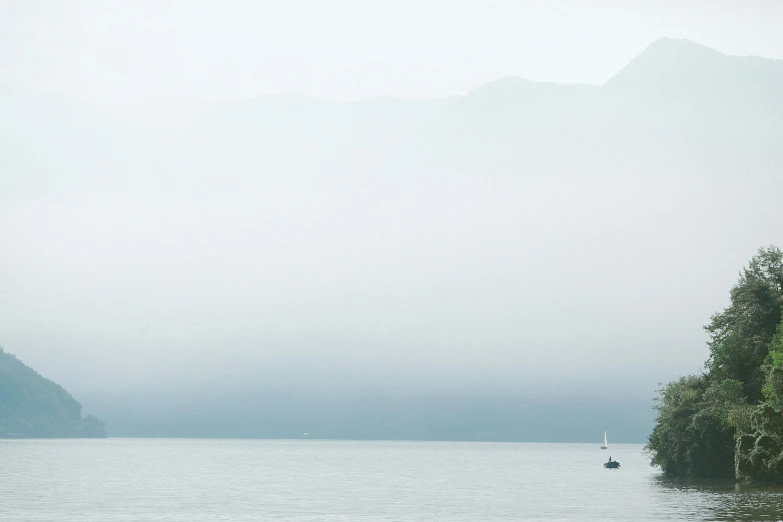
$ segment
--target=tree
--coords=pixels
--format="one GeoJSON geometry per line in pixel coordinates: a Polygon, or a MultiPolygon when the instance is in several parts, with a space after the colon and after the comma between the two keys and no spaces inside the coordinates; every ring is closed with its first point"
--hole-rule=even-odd
{"type": "Polygon", "coordinates": [[[775,411],[779,412],[783,411],[783,321],[777,326],[777,331],[769,346],[769,353],[766,365],[768,368],[765,384],[762,390],[767,402],[775,411]]]}
{"type": "Polygon", "coordinates": [[[649,438],[646,449],[653,455],[652,464],[660,467],[666,474],[723,478],[734,477],[734,443],[735,427],[729,421],[729,412],[734,403],[741,403],[741,384],[736,381],[725,381],[721,383],[711,383],[709,375],[683,377],[660,388],[655,408],[658,413],[655,427],[649,438]]]}
{"type": "Polygon", "coordinates": [[[761,248],[740,274],[739,280],[730,291],[730,305],[721,312],[714,314],[705,328],[709,334],[710,357],[706,365],[708,372],[702,375],[685,377],[661,387],[655,407],[658,413],[647,447],[653,456],[652,463],[669,474],[709,477],[734,477],[752,481],[783,482],[783,347],[783,253],[776,247],[761,248]]]}
{"type": "Polygon", "coordinates": [[[712,316],[711,321],[705,328],[709,335],[710,357],[708,367],[712,376],[727,379],[734,379],[743,383],[745,395],[751,403],[759,403],[763,398],[762,388],[766,379],[766,369],[764,365],[769,352],[769,344],[781,319],[781,311],[783,307],[783,252],[775,246],[760,249],[740,275],[739,281],[731,290],[731,303],[725,310],[712,316]]]}

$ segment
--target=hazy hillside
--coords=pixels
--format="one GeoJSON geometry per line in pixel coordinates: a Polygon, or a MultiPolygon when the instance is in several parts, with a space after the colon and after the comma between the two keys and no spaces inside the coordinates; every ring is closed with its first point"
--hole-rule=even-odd
{"type": "Polygon", "coordinates": [[[81,417],[82,406],[61,386],[42,377],[15,357],[0,349],[0,438],[23,437],[42,437],[49,438],[72,437],[106,437],[103,424],[93,416],[81,417]]]}
{"type": "MultiPolygon", "coordinates": [[[[416,403],[418,396],[431,418],[445,403],[481,393],[487,382],[515,392],[514,406],[496,411],[495,438],[527,433],[500,420],[510,416],[555,429],[544,413],[523,417],[518,407],[540,389],[556,388],[562,397],[576,398],[598,375],[624,376],[608,383],[602,402],[626,409],[625,396],[650,415],[629,438],[645,431],[653,421],[648,409],[656,382],[700,369],[706,355],[702,326],[724,302],[737,268],[762,245],[780,242],[783,208],[783,61],[727,56],[688,41],[666,39],[654,43],[603,86],[547,84],[505,77],[466,94],[430,101],[374,99],[354,103],[333,103],[298,95],[267,96],[236,103],[162,102],[141,107],[104,108],[48,93],[31,93],[16,88],[2,88],[0,106],[0,241],[4,300],[0,301],[0,328],[5,342],[24,347],[25,361],[58,378],[66,377],[100,405],[100,414],[123,424],[123,433],[183,433],[158,421],[199,406],[169,403],[144,432],[125,421],[133,417],[137,427],[156,393],[187,396],[204,382],[211,382],[211,407],[236,433],[278,433],[270,426],[229,420],[226,416],[276,419],[264,405],[250,411],[215,406],[236,401],[229,393],[256,390],[254,380],[275,382],[265,388],[298,394],[306,383],[308,394],[295,406],[298,411],[338,386],[367,382],[384,396],[413,388],[419,395],[391,401],[388,417],[406,427],[395,432],[395,438],[424,433],[418,421],[405,424],[397,405],[416,403]],[[101,390],[121,386],[125,404],[112,411],[101,390]],[[51,355],[50,340],[56,338],[63,349],[51,355]]],[[[484,404],[507,404],[505,392],[490,393],[484,404]]],[[[474,411],[461,411],[452,415],[478,422],[474,411]]],[[[605,416],[596,405],[594,421],[601,430],[605,416]]],[[[204,415],[189,415],[190,425],[205,425],[204,415]]],[[[385,423],[375,412],[360,421],[385,423]]],[[[459,427],[459,433],[479,433],[475,427],[459,427]]]]}
{"type": "Polygon", "coordinates": [[[606,428],[615,442],[643,442],[651,429],[650,402],[633,397],[616,397],[588,392],[582,396],[550,397],[543,393],[524,396],[478,393],[473,390],[463,393],[434,394],[391,391],[372,386],[346,389],[336,385],[333,389],[316,393],[306,390],[240,387],[236,389],[198,390],[174,397],[154,398],[145,393],[130,395],[113,394],[103,397],[92,397],[91,407],[105,419],[108,433],[111,437],[294,438],[417,440],[475,440],[498,441],[566,442],[598,441],[606,428]]]}

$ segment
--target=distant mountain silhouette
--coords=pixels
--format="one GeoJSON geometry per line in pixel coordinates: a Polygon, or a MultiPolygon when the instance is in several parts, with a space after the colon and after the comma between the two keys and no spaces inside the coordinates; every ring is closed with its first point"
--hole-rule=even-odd
{"type": "Polygon", "coordinates": [[[109,435],[123,437],[226,438],[300,438],[307,432],[309,438],[332,439],[503,441],[510,442],[583,442],[600,440],[604,427],[602,423],[609,423],[614,442],[643,443],[653,425],[649,404],[621,398],[601,401],[570,397],[556,400],[542,399],[527,402],[517,397],[477,397],[469,393],[440,396],[425,395],[405,397],[370,390],[363,393],[322,393],[316,396],[291,393],[252,393],[242,390],[205,396],[200,393],[174,401],[167,397],[163,405],[159,400],[153,405],[136,397],[115,398],[115,405],[105,398],[95,399],[103,404],[109,435]]]}
{"type": "Polygon", "coordinates": [[[728,56],[707,47],[688,40],[663,38],[653,43],[606,83],[607,87],[614,88],[675,91],[684,89],[699,90],[727,89],[766,90],[774,91],[776,86],[783,80],[783,62],[777,60],[743,56],[728,56]]]}
{"type": "MultiPolygon", "coordinates": [[[[413,368],[420,359],[440,371],[426,350],[475,372],[538,372],[520,353],[599,375],[606,365],[619,375],[640,375],[636,397],[654,395],[645,374],[662,381],[702,364],[703,325],[724,293],[726,277],[761,245],[780,242],[783,219],[783,61],[725,55],[690,41],[657,40],[602,86],[543,83],[514,77],[496,80],[463,95],[422,102],[385,98],[339,104],[299,95],[268,95],[241,102],[186,104],[176,110],[109,109],[54,94],[0,86],[0,195],[49,213],[43,193],[54,193],[61,208],[98,201],[112,243],[99,249],[115,266],[95,266],[113,297],[136,305],[135,316],[106,315],[139,343],[126,357],[155,359],[147,345],[158,343],[162,358],[171,336],[198,345],[193,359],[219,352],[253,377],[255,368],[247,353],[272,346],[281,360],[277,390],[296,395],[299,366],[308,354],[352,349],[370,361],[409,357],[413,368]],[[149,319],[150,310],[172,311],[178,326],[165,336],[166,320],[149,319]],[[289,335],[297,340],[288,360],[289,335]],[[238,337],[245,348],[231,348],[238,337]],[[124,203],[111,215],[115,200],[124,203]]],[[[560,403],[547,412],[506,402],[496,408],[454,406],[464,399],[423,394],[421,411],[406,415],[419,399],[362,401],[363,412],[349,419],[351,407],[329,406],[340,424],[319,423],[324,436],[478,438],[575,440],[553,417],[575,411],[560,403]],[[452,410],[446,420],[424,425],[445,404],[452,410]]],[[[182,401],[153,415],[157,384],[146,380],[144,397],[126,391],[116,409],[102,399],[99,412],[121,435],[288,436],[298,430],[316,432],[317,402],[295,401],[300,417],[277,412],[274,396],[243,399],[230,377],[214,377],[209,388],[234,393],[211,397],[207,407],[180,388],[182,401]]],[[[590,411],[629,411],[635,408],[620,400],[633,381],[598,405],[584,404],[584,436],[599,438],[603,424],[589,425],[590,411]]],[[[653,422],[648,400],[637,402],[644,416],[624,438],[639,441],[653,422]]],[[[105,364],[100,372],[85,369],[85,380],[98,372],[108,381],[123,379],[121,363],[105,364]]],[[[81,256],[50,253],[50,265],[81,266],[81,256]]],[[[552,389],[584,381],[552,372],[552,389]]],[[[95,246],[86,233],[74,251],[95,246]]],[[[319,384],[327,388],[330,374],[325,363],[319,384]]],[[[104,325],[102,342],[115,334],[104,325]]],[[[84,367],[98,363],[85,356],[84,367]]]]}
{"type": "Polygon", "coordinates": [[[0,153],[4,169],[0,183],[6,186],[24,171],[24,177],[15,182],[55,188],[67,184],[63,177],[106,188],[161,183],[160,176],[178,183],[209,182],[218,186],[257,185],[270,176],[315,182],[323,173],[326,184],[390,175],[396,178],[424,168],[449,170],[453,175],[524,174],[546,171],[548,176],[567,173],[576,161],[607,173],[681,168],[683,156],[698,170],[736,168],[723,157],[741,158],[764,151],[779,159],[778,137],[783,129],[783,61],[749,57],[727,56],[691,41],[664,39],[656,41],[601,87],[544,83],[511,77],[484,85],[467,94],[440,100],[415,102],[392,99],[377,99],[348,103],[332,103],[300,95],[267,95],[243,102],[212,104],[171,112],[132,111],[125,122],[99,107],[55,94],[31,93],[7,86],[0,91],[5,141],[0,153]]]}
{"type": "Polygon", "coordinates": [[[106,437],[103,425],[98,419],[92,416],[82,417],[81,413],[82,407],[66,390],[56,383],[42,377],[15,357],[0,348],[0,438],[39,438],[106,437]]]}

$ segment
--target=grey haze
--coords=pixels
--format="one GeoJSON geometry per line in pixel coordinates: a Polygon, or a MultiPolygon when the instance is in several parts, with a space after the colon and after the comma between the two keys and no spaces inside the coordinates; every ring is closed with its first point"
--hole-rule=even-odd
{"type": "MultiPolygon", "coordinates": [[[[378,98],[335,102],[299,94],[269,94],[245,99],[255,82],[236,89],[207,73],[201,88],[167,80],[161,94],[221,98],[228,101],[139,100],[154,93],[145,83],[165,76],[162,70],[149,71],[125,87],[100,87],[106,96],[91,91],[79,67],[72,79],[41,66],[51,77],[33,78],[22,50],[3,57],[7,81],[0,84],[0,343],[46,376],[62,383],[121,435],[288,436],[309,432],[330,437],[579,440],[610,422],[625,440],[640,440],[651,422],[650,401],[657,382],[698,369],[707,354],[700,325],[725,303],[738,270],[760,246],[781,241],[783,61],[730,56],[686,40],[660,39],[636,56],[604,85],[542,83],[516,77],[494,80],[460,95],[433,97],[435,82],[414,94],[402,79],[389,90],[433,99],[378,98]]],[[[364,77],[346,70],[345,86],[364,77]]],[[[345,97],[378,91],[346,88],[345,97]]],[[[112,76],[95,69],[99,84],[112,76]]],[[[452,89],[460,93],[473,78],[452,89]]]]}

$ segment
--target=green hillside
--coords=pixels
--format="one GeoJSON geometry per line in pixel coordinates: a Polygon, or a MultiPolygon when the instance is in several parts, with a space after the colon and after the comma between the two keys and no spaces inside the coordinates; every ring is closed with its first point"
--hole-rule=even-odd
{"type": "Polygon", "coordinates": [[[80,437],[105,437],[106,433],[102,422],[94,416],[82,417],[82,406],[62,386],[41,376],[14,356],[0,348],[0,438],[57,438],[80,437]]]}

